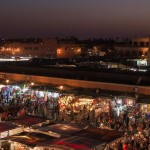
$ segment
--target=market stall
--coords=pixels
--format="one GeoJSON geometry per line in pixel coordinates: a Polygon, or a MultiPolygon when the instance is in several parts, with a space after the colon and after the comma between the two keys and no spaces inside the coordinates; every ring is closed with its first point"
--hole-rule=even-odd
{"type": "MultiPolygon", "coordinates": [[[[5,141],[5,146],[7,141],[7,145],[9,146],[6,146],[10,148],[8,149],[15,150],[35,150],[36,146],[37,145],[41,143],[45,142],[49,140],[49,141],[55,139],[55,138],[44,134],[38,133],[32,133],[24,132],[17,135],[13,136],[10,136],[6,138],[2,139],[3,140],[2,143],[2,147],[4,147],[4,144],[3,144],[5,141]]],[[[40,150],[39,148],[38,150],[40,150]]]]}
{"type": "Polygon", "coordinates": [[[27,99],[28,95],[30,95],[29,91],[29,87],[28,86],[24,84],[25,85],[0,85],[0,89],[3,101],[3,103],[7,102],[7,103],[13,100],[13,99],[17,99],[18,98],[23,100],[27,99]]]}
{"type": "Polygon", "coordinates": [[[73,120],[79,122],[82,120],[83,121],[91,118],[91,120],[97,117],[102,113],[106,113],[109,114],[110,112],[110,103],[111,99],[107,97],[91,98],[93,97],[87,96],[82,96],[66,95],[62,95],[59,99],[59,104],[60,112],[61,117],[66,121],[70,121],[73,120]]]}

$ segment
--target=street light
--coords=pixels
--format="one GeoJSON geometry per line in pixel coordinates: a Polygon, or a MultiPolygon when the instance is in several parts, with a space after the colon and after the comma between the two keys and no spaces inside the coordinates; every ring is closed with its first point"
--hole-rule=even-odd
{"type": "Polygon", "coordinates": [[[59,88],[60,90],[64,90],[62,89],[65,87],[61,86],[59,88]]]}
{"type": "Polygon", "coordinates": [[[31,82],[31,86],[34,86],[34,82],[31,82]]]}
{"type": "Polygon", "coordinates": [[[6,80],[7,85],[9,82],[9,80],[6,80]]]}

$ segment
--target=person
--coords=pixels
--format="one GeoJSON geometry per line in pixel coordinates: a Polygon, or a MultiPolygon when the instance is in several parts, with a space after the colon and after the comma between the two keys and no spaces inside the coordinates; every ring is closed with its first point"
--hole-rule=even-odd
{"type": "Polygon", "coordinates": [[[130,143],[129,142],[127,146],[128,150],[133,150],[132,144],[130,143]]]}
{"type": "Polygon", "coordinates": [[[138,139],[139,140],[135,140],[135,146],[136,150],[139,150],[140,148],[140,143],[139,145],[140,140],[138,139]]]}
{"type": "Polygon", "coordinates": [[[124,112],[123,117],[123,123],[125,123],[127,114],[128,113],[124,112]]]}
{"type": "Polygon", "coordinates": [[[147,138],[148,136],[149,138],[150,132],[150,128],[146,127],[144,131],[147,138]]]}
{"type": "Polygon", "coordinates": [[[123,150],[128,150],[127,145],[125,142],[123,145],[123,150]]]}
{"type": "Polygon", "coordinates": [[[74,113],[72,109],[71,110],[70,114],[71,120],[74,120],[74,113]]]}
{"type": "Polygon", "coordinates": [[[126,127],[128,130],[129,124],[129,116],[127,114],[125,122],[126,123],[126,127]]]}
{"type": "Polygon", "coordinates": [[[119,141],[117,147],[118,150],[122,150],[123,146],[121,141],[119,141]]]}
{"type": "Polygon", "coordinates": [[[126,133],[125,132],[125,136],[123,138],[123,143],[128,143],[128,137],[126,133]]]}

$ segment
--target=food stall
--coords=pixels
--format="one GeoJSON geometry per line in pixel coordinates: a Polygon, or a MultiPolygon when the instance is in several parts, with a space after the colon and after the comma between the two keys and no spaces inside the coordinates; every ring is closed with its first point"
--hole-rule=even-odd
{"type": "Polygon", "coordinates": [[[85,110],[90,111],[94,109],[95,110],[99,108],[104,112],[109,112],[109,107],[110,101],[111,99],[106,97],[94,98],[87,96],[74,96],[73,94],[71,95],[64,95],[60,97],[58,101],[60,106],[60,111],[67,110],[73,109],[71,110],[75,113],[80,113],[82,110],[87,109],[85,110]]]}
{"type": "Polygon", "coordinates": [[[62,95],[59,99],[58,101],[60,110],[60,117],[64,117],[62,118],[66,121],[70,121],[73,120],[78,122],[82,120],[86,120],[90,117],[91,119],[92,117],[94,122],[94,119],[94,118],[98,117],[101,113],[105,113],[109,114],[110,112],[110,103],[111,99],[108,97],[103,97],[95,98],[88,96],[83,96],[85,95],[80,96],[76,96],[72,94],[73,95],[69,94],[71,95],[62,95]]]}

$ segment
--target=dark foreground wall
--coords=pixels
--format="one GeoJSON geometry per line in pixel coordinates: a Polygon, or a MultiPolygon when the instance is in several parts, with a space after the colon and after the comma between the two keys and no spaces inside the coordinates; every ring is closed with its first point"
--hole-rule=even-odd
{"type": "Polygon", "coordinates": [[[133,74],[120,73],[106,72],[97,72],[89,71],[73,70],[69,70],[61,68],[44,68],[30,67],[12,66],[6,66],[2,68],[0,68],[0,71],[5,72],[15,73],[32,75],[36,75],[52,77],[56,77],[69,79],[73,79],[89,81],[105,82],[118,83],[124,84],[139,85],[150,85],[150,79],[148,76],[144,76],[133,74]]]}
{"type": "Polygon", "coordinates": [[[112,74],[108,73],[104,73],[81,71],[77,71],[61,69],[54,69],[36,68],[18,67],[14,67],[8,66],[4,68],[1,68],[0,77],[4,79],[6,79],[18,81],[25,81],[37,83],[49,83],[61,85],[65,84],[68,85],[77,87],[90,88],[98,88],[106,90],[117,91],[124,92],[138,92],[139,94],[143,94],[150,95],[150,86],[143,86],[136,84],[142,80],[147,78],[147,79],[149,83],[149,78],[145,76],[142,77],[134,75],[117,74],[113,73],[112,74]],[[139,90],[135,91],[135,89],[139,90]]]}

